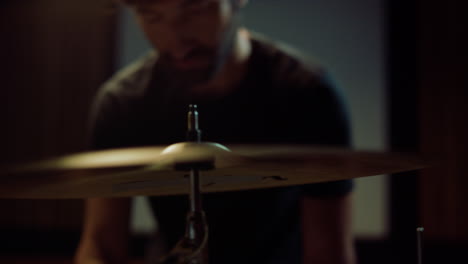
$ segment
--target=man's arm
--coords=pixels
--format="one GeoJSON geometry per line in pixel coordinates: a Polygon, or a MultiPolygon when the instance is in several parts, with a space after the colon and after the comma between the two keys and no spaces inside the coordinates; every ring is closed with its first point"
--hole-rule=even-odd
{"type": "Polygon", "coordinates": [[[91,199],[87,199],[85,205],[85,211],[84,226],[81,239],[74,259],[76,264],[119,264],[127,263],[128,257],[129,222],[130,218],[131,198],[95,198],[91,199]]]}
{"type": "Polygon", "coordinates": [[[357,261],[355,259],[354,242],[351,223],[351,215],[352,211],[351,207],[352,197],[351,192],[345,195],[320,198],[304,196],[301,206],[302,214],[303,245],[304,249],[303,260],[303,264],[312,264],[316,263],[325,264],[353,264],[357,261]]]}

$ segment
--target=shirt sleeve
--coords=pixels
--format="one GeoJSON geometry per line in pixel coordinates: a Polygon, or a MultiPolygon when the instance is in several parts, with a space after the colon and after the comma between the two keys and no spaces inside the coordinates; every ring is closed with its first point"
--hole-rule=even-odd
{"type": "Polygon", "coordinates": [[[96,95],[92,104],[88,121],[88,145],[90,149],[95,150],[122,147],[123,141],[122,130],[123,132],[122,125],[123,123],[121,110],[119,106],[117,98],[103,87],[96,95]]]}
{"type": "MultiPolygon", "coordinates": [[[[298,133],[294,133],[298,143],[303,143],[315,145],[321,145],[325,147],[350,147],[351,143],[350,123],[346,106],[342,95],[327,75],[323,74],[316,80],[311,81],[300,87],[297,94],[293,94],[288,108],[292,109],[292,113],[288,118],[291,127],[295,128],[298,133]]],[[[316,197],[341,196],[351,192],[353,188],[353,180],[343,180],[339,181],[321,183],[305,185],[303,188],[305,195],[316,197]]]]}

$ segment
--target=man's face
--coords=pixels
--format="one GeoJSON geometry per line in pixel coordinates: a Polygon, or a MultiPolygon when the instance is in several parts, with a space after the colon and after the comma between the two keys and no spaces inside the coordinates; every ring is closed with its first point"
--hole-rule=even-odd
{"type": "Polygon", "coordinates": [[[229,27],[233,12],[231,0],[154,0],[147,3],[134,6],[137,19],[147,37],[159,54],[159,62],[176,77],[191,82],[206,80],[218,66],[221,45],[226,37],[225,33],[229,27]]]}

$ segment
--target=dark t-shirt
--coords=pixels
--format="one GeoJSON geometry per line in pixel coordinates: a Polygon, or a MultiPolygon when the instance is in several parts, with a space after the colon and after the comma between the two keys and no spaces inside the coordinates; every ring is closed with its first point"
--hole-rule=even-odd
{"type": "MultiPolygon", "coordinates": [[[[93,112],[92,144],[95,149],[131,146],[171,144],[185,140],[188,103],[198,103],[200,127],[203,131],[203,140],[221,143],[289,143],[342,146],[349,145],[349,130],[347,116],[340,97],[322,69],[303,60],[288,49],[256,37],[252,42],[252,52],[245,77],[234,91],[226,96],[194,99],[184,96],[181,89],[168,87],[163,83],[169,78],[159,66],[153,53],[146,56],[117,74],[103,86],[97,97],[93,112]]],[[[210,263],[301,263],[302,256],[299,201],[303,195],[321,197],[347,194],[353,188],[351,180],[301,186],[220,193],[203,194],[203,206],[207,216],[210,231],[209,242],[210,263]]],[[[157,217],[159,226],[166,237],[168,246],[172,247],[183,234],[185,229],[185,217],[189,208],[187,196],[168,196],[164,197],[150,197],[151,205],[157,217]]]]}

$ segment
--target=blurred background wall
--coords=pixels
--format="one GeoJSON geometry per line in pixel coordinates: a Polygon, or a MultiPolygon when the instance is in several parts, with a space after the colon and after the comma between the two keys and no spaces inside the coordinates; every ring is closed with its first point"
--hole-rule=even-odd
{"type": "MultiPolygon", "coordinates": [[[[76,1],[48,0],[27,0],[21,1],[7,0],[0,3],[0,164],[7,164],[23,162],[85,150],[86,119],[90,101],[97,88],[111,73],[114,67],[115,15],[105,12],[105,2],[92,0],[76,1]]],[[[82,200],[0,200],[0,255],[41,253],[48,245],[55,244],[58,253],[69,251],[74,245],[76,238],[72,236],[81,228],[82,219],[82,200]]]]}
{"type": "MultiPolygon", "coordinates": [[[[446,261],[467,249],[468,229],[464,224],[468,221],[466,178],[468,150],[466,116],[468,112],[466,102],[468,87],[465,71],[466,51],[466,25],[459,1],[352,0],[348,1],[328,0],[251,0],[244,13],[246,25],[273,38],[289,43],[317,57],[330,71],[348,99],[353,123],[353,140],[356,148],[366,149],[423,151],[440,157],[435,166],[417,173],[366,178],[357,182],[354,217],[354,229],[359,239],[357,246],[363,263],[414,263],[415,243],[414,229],[419,225],[426,227],[426,263],[446,261]]],[[[98,87],[113,72],[144,52],[147,45],[126,11],[109,12],[108,1],[76,0],[5,0],[0,3],[0,54],[1,62],[0,131],[0,163],[22,162],[84,150],[86,119],[91,98],[98,87]]],[[[0,257],[25,255],[70,256],[77,242],[81,226],[82,202],[77,200],[5,200],[0,200],[0,257]]],[[[137,202],[133,226],[135,233],[146,232],[155,226],[145,215],[144,203],[137,202]]],[[[141,244],[136,243],[135,255],[141,253],[141,244]]]]}

